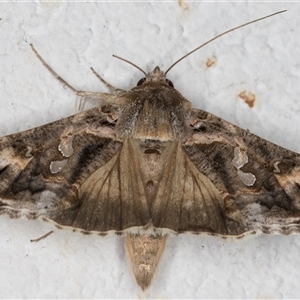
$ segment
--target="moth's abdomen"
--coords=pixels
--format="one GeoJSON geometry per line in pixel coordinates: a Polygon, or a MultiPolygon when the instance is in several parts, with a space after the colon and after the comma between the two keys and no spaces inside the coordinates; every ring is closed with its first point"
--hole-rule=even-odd
{"type": "Polygon", "coordinates": [[[144,183],[145,189],[145,193],[147,198],[147,202],[149,210],[151,210],[152,205],[157,193],[159,184],[163,175],[165,163],[169,155],[177,144],[171,141],[165,142],[158,140],[150,140],[152,139],[142,140],[137,139],[132,141],[134,145],[135,151],[138,155],[137,156],[139,167],[139,171],[142,177],[144,183]]]}

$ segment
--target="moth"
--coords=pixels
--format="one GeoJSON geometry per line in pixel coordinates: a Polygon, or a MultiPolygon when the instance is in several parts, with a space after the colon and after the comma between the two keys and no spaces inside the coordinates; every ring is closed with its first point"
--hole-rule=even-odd
{"type": "MultiPolygon", "coordinates": [[[[144,290],[149,286],[165,245],[168,234],[189,232],[197,234],[204,233],[225,237],[230,236],[240,237],[249,232],[276,233],[288,234],[300,231],[300,155],[260,138],[205,111],[192,108],[191,103],[180,94],[166,77],[166,73],[181,59],[164,72],[158,67],[148,74],[141,70],[145,75],[131,91],[116,90],[113,94],[78,92],[58,76],[43,60],[32,46],[33,50],[48,69],[61,81],[81,96],[96,94],[100,102],[99,106],[58,121],[29,130],[0,138],[0,212],[14,218],[25,216],[30,219],[40,219],[54,222],[59,228],[70,227],[86,233],[105,234],[112,231],[126,236],[125,245],[137,283],[144,290]]],[[[95,73],[101,81],[105,82],[99,75],[95,73]]],[[[183,57],[199,49],[202,45],[183,57]]]]}

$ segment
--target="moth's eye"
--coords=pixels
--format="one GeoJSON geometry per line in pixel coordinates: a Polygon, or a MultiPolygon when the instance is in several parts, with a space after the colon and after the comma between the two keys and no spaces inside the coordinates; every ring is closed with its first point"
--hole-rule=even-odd
{"type": "Polygon", "coordinates": [[[146,78],[143,78],[138,81],[137,86],[139,86],[143,84],[146,80],[146,78]]]}
{"type": "Polygon", "coordinates": [[[171,87],[174,88],[174,86],[172,82],[173,81],[171,81],[168,79],[166,79],[167,84],[171,87]]]}

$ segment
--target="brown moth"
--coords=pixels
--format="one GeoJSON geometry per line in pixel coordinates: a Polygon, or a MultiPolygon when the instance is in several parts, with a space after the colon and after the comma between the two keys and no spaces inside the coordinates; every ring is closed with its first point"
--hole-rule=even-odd
{"type": "Polygon", "coordinates": [[[205,111],[192,108],[191,103],[180,94],[166,77],[167,72],[163,72],[157,67],[144,77],[136,87],[128,91],[115,90],[115,94],[79,92],[61,79],[36,53],[49,70],[60,80],[79,95],[84,96],[92,94],[101,100],[99,106],[58,121],[36,128],[0,138],[0,212],[14,218],[24,216],[33,219],[51,220],[60,227],[70,227],[86,233],[105,234],[110,231],[126,234],[126,249],[138,284],[144,291],[149,285],[165,245],[168,234],[188,232],[197,234],[204,233],[222,236],[241,236],[248,232],[279,233],[288,234],[300,231],[300,155],[273,144],[223,120],[205,111]]]}

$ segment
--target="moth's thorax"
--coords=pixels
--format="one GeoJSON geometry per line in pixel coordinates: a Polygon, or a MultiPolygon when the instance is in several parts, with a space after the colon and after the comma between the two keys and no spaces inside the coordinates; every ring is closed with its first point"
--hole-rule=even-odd
{"type": "Polygon", "coordinates": [[[191,108],[191,103],[187,100],[175,89],[164,82],[150,81],[144,83],[140,86],[136,87],[129,91],[125,97],[127,98],[125,107],[118,123],[120,130],[127,133],[131,134],[134,138],[146,140],[147,139],[152,139],[164,141],[173,140],[182,136],[188,130],[187,115],[191,108]]]}

